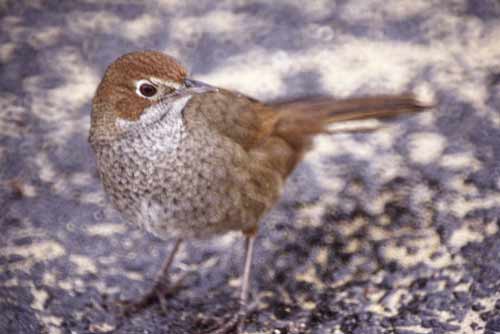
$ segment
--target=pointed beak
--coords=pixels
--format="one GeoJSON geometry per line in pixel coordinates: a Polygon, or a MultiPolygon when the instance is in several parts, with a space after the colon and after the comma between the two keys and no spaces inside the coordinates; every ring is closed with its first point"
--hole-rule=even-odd
{"type": "Polygon", "coordinates": [[[186,87],[188,88],[192,88],[207,87],[208,85],[202,82],[194,80],[187,78],[184,81],[186,87]]]}
{"type": "Polygon", "coordinates": [[[202,82],[195,80],[193,80],[188,78],[184,80],[184,82],[186,89],[192,92],[199,93],[203,93],[211,91],[215,91],[219,90],[217,88],[202,82]]]}

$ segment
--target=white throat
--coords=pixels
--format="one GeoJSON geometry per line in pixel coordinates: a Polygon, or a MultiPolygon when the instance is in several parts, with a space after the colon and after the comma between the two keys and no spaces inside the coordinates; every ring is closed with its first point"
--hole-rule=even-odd
{"type": "Polygon", "coordinates": [[[116,125],[119,129],[127,131],[137,128],[141,128],[154,123],[165,117],[171,118],[175,118],[181,115],[182,111],[187,103],[191,99],[192,95],[187,95],[180,98],[170,100],[156,104],[144,110],[138,120],[131,121],[129,120],[118,118],[116,121],[116,125]]]}
{"type": "Polygon", "coordinates": [[[131,121],[120,119],[116,120],[116,126],[125,132],[122,144],[125,151],[133,151],[148,160],[154,160],[165,159],[165,156],[174,153],[181,142],[185,134],[185,126],[182,111],[191,98],[191,95],[187,95],[180,98],[163,101],[146,109],[139,119],[135,121],[131,121]]]}

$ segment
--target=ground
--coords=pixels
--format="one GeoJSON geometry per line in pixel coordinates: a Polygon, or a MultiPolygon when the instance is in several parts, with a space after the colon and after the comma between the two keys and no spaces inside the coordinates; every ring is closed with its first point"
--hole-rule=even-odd
{"type": "Polygon", "coordinates": [[[236,304],[242,260],[242,237],[233,233],[212,240],[188,242],[179,255],[174,276],[187,273],[186,288],[168,300],[166,313],[157,305],[118,325],[112,309],[106,308],[114,298],[136,297],[150,285],[155,273],[172,242],[160,240],[132,226],[125,225],[106,200],[96,172],[95,161],[87,141],[91,98],[106,66],[122,53],[142,49],[162,50],[176,57],[189,69],[193,78],[236,90],[265,101],[303,95],[329,94],[339,97],[410,91],[437,104],[432,112],[394,122],[371,134],[342,134],[318,137],[315,148],[288,181],[282,200],[263,221],[257,242],[252,291],[259,306],[246,322],[246,333],[375,333],[500,333],[500,114],[500,2],[492,0],[410,1],[397,0],[311,1],[110,1],[38,1],[0,1],[0,281],[0,333],[204,333],[211,325],[210,316],[227,314],[236,304]]]}

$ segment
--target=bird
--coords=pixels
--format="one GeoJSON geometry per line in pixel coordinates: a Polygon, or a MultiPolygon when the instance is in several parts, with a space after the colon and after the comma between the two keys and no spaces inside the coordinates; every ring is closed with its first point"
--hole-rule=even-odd
{"type": "Polygon", "coordinates": [[[162,239],[175,241],[158,274],[153,287],[139,300],[127,303],[131,310],[137,311],[155,302],[176,286],[169,279],[169,273],[182,242],[188,239],[207,239],[232,231],[241,232],[244,238],[244,263],[239,298],[239,308],[212,332],[219,334],[233,331],[242,332],[248,310],[254,242],[263,216],[272,209],[281,196],[286,180],[312,147],[314,136],[329,132],[328,128],[332,123],[368,119],[389,119],[404,114],[412,114],[427,110],[430,106],[419,101],[412,94],[384,95],[338,99],[327,96],[298,98],[276,102],[265,103],[236,91],[218,87],[192,79],[185,68],[173,57],[161,52],[149,50],[128,53],[118,58],[108,66],[93,98],[89,142],[95,154],[97,170],[104,189],[113,206],[127,222],[141,227],[162,239]]]}

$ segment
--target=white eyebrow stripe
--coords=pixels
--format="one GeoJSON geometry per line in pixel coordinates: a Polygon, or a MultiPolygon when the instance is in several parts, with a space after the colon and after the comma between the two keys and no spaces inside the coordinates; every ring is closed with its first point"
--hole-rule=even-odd
{"type": "Polygon", "coordinates": [[[182,87],[182,86],[180,83],[168,80],[163,80],[155,77],[151,77],[150,79],[151,83],[158,85],[163,85],[168,86],[174,89],[178,89],[182,87]]]}

